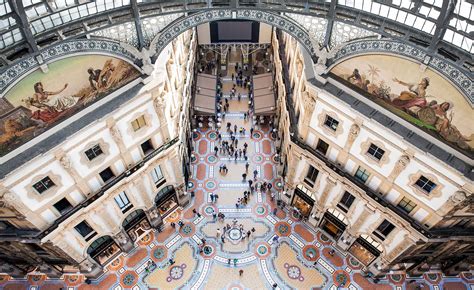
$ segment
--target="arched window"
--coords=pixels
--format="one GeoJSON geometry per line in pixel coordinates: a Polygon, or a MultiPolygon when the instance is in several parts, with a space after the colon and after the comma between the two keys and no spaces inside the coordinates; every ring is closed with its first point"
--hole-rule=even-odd
{"type": "Polygon", "coordinates": [[[92,258],[94,258],[113,243],[114,243],[113,239],[109,236],[107,235],[108,236],[103,236],[98,238],[88,247],[87,252],[92,258]]]}
{"type": "Polygon", "coordinates": [[[146,214],[145,213],[141,208],[130,213],[125,219],[122,223],[122,227],[126,230],[127,230],[133,227],[138,223],[144,218],[146,217],[146,214]]]}
{"type": "Polygon", "coordinates": [[[174,187],[170,185],[161,189],[157,194],[155,198],[155,203],[158,204],[161,200],[161,199],[174,193],[175,191],[174,187]]]}

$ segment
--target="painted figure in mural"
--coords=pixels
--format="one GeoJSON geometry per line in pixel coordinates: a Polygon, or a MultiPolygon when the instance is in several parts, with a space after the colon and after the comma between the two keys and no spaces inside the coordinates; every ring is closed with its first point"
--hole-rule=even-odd
{"type": "Polygon", "coordinates": [[[88,69],[89,78],[89,82],[92,89],[96,91],[97,89],[98,91],[99,82],[101,71],[100,69],[95,69],[95,71],[92,67],[88,69]]]}
{"type": "Polygon", "coordinates": [[[360,74],[358,68],[354,69],[353,73],[348,77],[347,78],[348,81],[357,86],[362,88],[363,83],[362,78],[362,76],[360,74]]]}
{"type": "MultiPolygon", "coordinates": [[[[434,125],[438,131],[438,132],[445,140],[456,143],[460,147],[464,149],[468,149],[469,145],[465,142],[471,140],[462,134],[452,123],[453,115],[453,111],[451,111],[448,118],[448,111],[454,106],[448,102],[444,102],[438,105],[436,101],[432,101],[429,107],[433,112],[436,118],[435,119],[434,125]]],[[[419,116],[422,120],[423,116],[419,112],[419,116]]]]}
{"type": "Polygon", "coordinates": [[[61,93],[67,88],[68,84],[65,84],[63,88],[55,92],[45,91],[42,82],[38,82],[34,84],[34,92],[33,96],[23,100],[27,107],[33,106],[40,109],[32,113],[32,118],[45,122],[49,122],[56,118],[61,112],[68,109],[72,107],[77,103],[79,98],[72,96],[56,96],[61,93]]]}
{"type": "Polygon", "coordinates": [[[417,107],[421,108],[427,106],[426,95],[426,90],[429,85],[429,78],[426,77],[421,80],[419,84],[409,83],[404,82],[396,78],[392,80],[402,85],[407,87],[410,91],[402,91],[399,96],[392,101],[393,105],[403,109],[409,109],[413,107],[417,107]]]}

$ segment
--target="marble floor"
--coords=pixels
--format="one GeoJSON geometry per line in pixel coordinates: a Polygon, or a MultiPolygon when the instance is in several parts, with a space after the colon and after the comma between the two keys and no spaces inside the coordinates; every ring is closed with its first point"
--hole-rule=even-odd
{"type": "MultiPolygon", "coordinates": [[[[7,275],[0,275],[0,289],[64,289],[71,290],[82,289],[234,289],[271,289],[275,283],[278,289],[411,289],[424,285],[423,289],[474,289],[474,277],[466,274],[459,277],[445,277],[438,273],[427,273],[421,277],[415,278],[398,273],[388,275],[377,284],[364,277],[360,264],[346,253],[340,252],[333,247],[333,242],[317,229],[300,222],[285,212],[280,210],[273,214],[276,205],[268,192],[254,192],[246,206],[236,208],[236,202],[249,187],[247,182],[242,182],[242,173],[246,172],[244,158],[230,159],[222,154],[214,155],[213,148],[218,143],[216,131],[203,129],[194,133],[193,140],[195,150],[192,165],[192,178],[187,186],[196,193],[189,207],[177,209],[168,219],[163,232],[152,230],[137,243],[135,249],[127,254],[123,254],[107,266],[103,275],[87,285],[82,275],[65,275],[60,279],[50,279],[44,275],[30,275],[22,280],[13,280],[7,275]],[[184,220],[184,227],[172,229],[170,221],[184,220]],[[148,273],[144,268],[150,261],[154,261],[158,268],[148,273]],[[215,211],[226,215],[223,221],[215,221],[212,215],[215,211]],[[225,163],[229,170],[228,174],[221,174],[218,167],[225,163]],[[210,199],[210,192],[220,196],[214,204],[210,199]],[[232,229],[225,233],[222,243],[223,229],[228,223],[232,229]],[[242,238],[241,225],[246,233],[250,230],[250,236],[242,238]],[[207,241],[200,252],[199,245],[203,237],[207,241]],[[193,208],[200,213],[200,217],[194,215],[193,208]],[[329,250],[335,250],[335,254],[330,255],[329,250]],[[414,278],[416,283],[407,284],[414,278]],[[170,258],[174,260],[173,264],[168,263],[170,258]],[[275,241],[274,236],[280,237],[275,241]]],[[[246,121],[243,114],[247,107],[245,97],[240,102],[235,98],[230,102],[230,112],[226,114],[225,121],[247,128],[247,134],[238,137],[238,147],[248,144],[249,177],[253,177],[253,171],[257,170],[256,183],[272,182],[272,190],[280,191],[282,184],[276,169],[274,140],[269,134],[269,127],[257,127],[250,137],[250,121],[246,121]]],[[[224,132],[223,139],[229,139],[228,134],[224,132]]]]}

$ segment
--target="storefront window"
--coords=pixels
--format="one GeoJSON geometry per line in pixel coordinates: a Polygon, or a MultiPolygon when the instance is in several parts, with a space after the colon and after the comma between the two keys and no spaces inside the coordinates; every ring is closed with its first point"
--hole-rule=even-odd
{"type": "Polygon", "coordinates": [[[379,256],[383,249],[380,243],[374,240],[368,235],[361,235],[351,246],[349,249],[349,253],[350,253],[355,257],[362,263],[367,266],[370,264],[379,256]]]}
{"type": "Polygon", "coordinates": [[[310,214],[314,205],[315,199],[316,199],[314,193],[313,193],[302,185],[298,185],[295,190],[295,193],[291,204],[300,215],[303,216],[308,217],[310,214]]]}

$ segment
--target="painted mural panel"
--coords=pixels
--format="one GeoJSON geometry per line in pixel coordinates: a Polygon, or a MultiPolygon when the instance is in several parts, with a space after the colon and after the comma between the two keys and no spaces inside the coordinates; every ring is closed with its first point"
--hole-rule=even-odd
{"type": "Polygon", "coordinates": [[[474,153],[473,149],[474,145],[474,115],[473,108],[458,90],[449,82],[436,72],[430,69],[422,70],[419,64],[399,57],[386,55],[365,55],[352,58],[342,62],[334,67],[331,71],[342,82],[360,92],[366,97],[413,124],[421,128],[428,133],[458,150],[472,157],[474,153]]]}
{"type": "Polygon", "coordinates": [[[15,149],[59,123],[140,76],[140,72],[131,65],[119,59],[108,56],[96,55],[84,55],[66,58],[48,65],[48,72],[44,73],[39,69],[33,72],[20,81],[0,99],[0,157],[15,149]]]}

